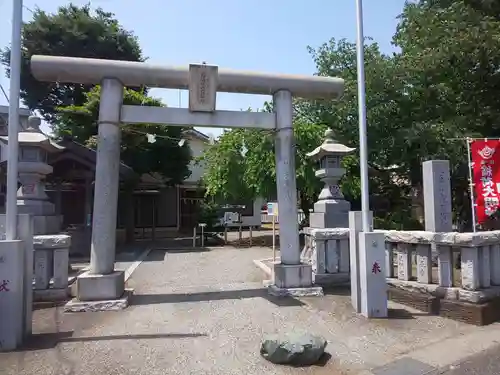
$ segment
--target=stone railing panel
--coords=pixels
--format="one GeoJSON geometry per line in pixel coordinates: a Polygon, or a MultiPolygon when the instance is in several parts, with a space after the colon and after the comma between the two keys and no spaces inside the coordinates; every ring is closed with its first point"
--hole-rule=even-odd
{"type": "Polygon", "coordinates": [[[412,248],[413,248],[412,244],[406,243],[397,243],[397,277],[399,280],[403,280],[407,281],[411,280],[412,276],[412,248]]]}
{"type": "Polygon", "coordinates": [[[377,232],[383,232],[386,237],[386,241],[397,243],[426,244],[432,244],[459,247],[474,247],[478,246],[500,244],[500,231],[468,233],[448,232],[450,233],[439,233],[424,231],[405,231],[383,230],[374,230],[377,232]]]}
{"type": "Polygon", "coordinates": [[[420,283],[428,284],[432,283],[432,253],[431,246],[426,244],[417,244],[416,247],[417,278],[417,281],[420,283]]]}
{"type": "Polygon", "coordinates": [[[437,245],[438,259],[438,282],[441,287],[453,287],[453,252],[451,246],[437,245]]]}
{"type": "MultiPolygon", "coordinates": [[[[492,296],[500,295],[500,278],[500,231],[469,233],[436,233],[425,231],[375,231],[384,233],[386,241],[386,275],[390,284],[400,288],[418,291],[425,291],[440,298],[457,299],[474,303],[483,302],[492,296]]],[[[345,282],[349,280],[349,228],[314,229],[303,228],[306,240],[302,256],[303,260],[313,265],[313,272],[319,280],[329,283],[345,282]]]]}
{"type": "Polygon", "coordinates": [[[318,229],[304,228],[304,233],[306,237],[304,250],[302,251],[301,258],[303,261],[312,265],[314,277],[316,283],[330,283],[347,282],[349,279],[350,260],[349,255],[349,228],[338,228],[318,229]]]}
{"type": "Polygon", "coordinates": [[[33,237],[34,249],[34,297],[35,301],[43,301],[65,299],[68,294],[69,249],[71,244],[71,237],[67,235],[39,235],[33,237]]]}

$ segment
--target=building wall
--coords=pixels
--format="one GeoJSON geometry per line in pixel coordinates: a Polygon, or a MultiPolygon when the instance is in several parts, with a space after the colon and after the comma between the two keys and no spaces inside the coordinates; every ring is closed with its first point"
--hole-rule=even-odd
{"type": "Polygon", "coordinates": [[[203,175],[204,171],[204,166],[202,162],[197,162],[195,158],[202,156],[205,151],[209,146],[208,143],[200,139],[194,137],[190,137],[188,141],[191,151],[193,160],[191,160],[189,167],[191,171],[191,176],[185,180],[186,183],[190,183],[195,184],[199,182],[203,175]]]}

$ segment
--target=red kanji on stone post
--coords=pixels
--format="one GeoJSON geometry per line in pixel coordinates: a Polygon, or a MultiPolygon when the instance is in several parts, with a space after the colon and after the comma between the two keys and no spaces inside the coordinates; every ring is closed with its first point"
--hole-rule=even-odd
{"type": "Polygon", "coordinates": [[[379,264],[377,263],[379,262],[374,262],[373,266],[372,267],[372,273],[376,274],[381,272],[381,269],[379,264]]]}
{"type": "Polygon", "coordinates": [[[0,282],[0,292],[8,292],[11,290],[8,287],[8,285],[10,281],[8,280],[2,280],[2,282],[0,282]]]}

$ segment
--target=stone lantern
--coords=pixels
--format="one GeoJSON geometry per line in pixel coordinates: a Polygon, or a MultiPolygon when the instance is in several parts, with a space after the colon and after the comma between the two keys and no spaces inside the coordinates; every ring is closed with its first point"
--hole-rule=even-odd
{"type": "Polygon", "coordinates": [[[333,132],[330,128],[325,131],[325,140],[321,145],[311,152],[306,155],[319,162],[319,168],[314,175],[320,178],[325,185],[319,195],[318,200],[314,205],[314,211],[310,216],[310,228],[348,228],[348,213],[350,210],[350,203],[345,200],[338,183],[345,173],[345,169],[341,167],[342,158],[356,150],[351,148],[337,142],[333,139],[333,132]]]}
{"type": "MultiPolygon", "coordinates": [[[[34,234],[43,234],[56,233],[60,231],[61,217],[55,214],[55,208],[53,203],[49,201],[48,197],[45,192],[45,185],[44,180],[47,175],[53,172],[53,168],[47,162],[48,154],[60,151],[64,148],[56,144],[40,131],[40,127],[41,119],[35,116],[29,116],[27,130],[20,131],[18,136],[19,142],[19,162],[18,167],[20,187],[17,193],[17,198],[18,212],[32,214],[34,219],[34,234]]],[[[1,136],[0,140],[5,143],[8,143],[8,136],[1,136]]]]}

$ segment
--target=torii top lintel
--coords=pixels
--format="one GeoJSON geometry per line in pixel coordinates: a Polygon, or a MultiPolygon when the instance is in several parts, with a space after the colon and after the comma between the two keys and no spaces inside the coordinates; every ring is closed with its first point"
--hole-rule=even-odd
{"type": "MultiPolygon", "coordinates": [[[[105,78],[117,78],[124,86],[143,86],[178,89],[188,89],[189,78],[189,67],[175,67],[138,62],[55,56],[35,55],[31,59],[31,70],[34,77],[39,81],[87,84],[98,84],[105,78]]],[[[271,95],[281,90],[288,90],[295,97],[314,99],[319,98],[326,98],[337,99],[342,96],[344,87],[344,79],[332,77],[274,74],[231,70],[218,68],[217,91],[224,92],[271,95]]]]}

